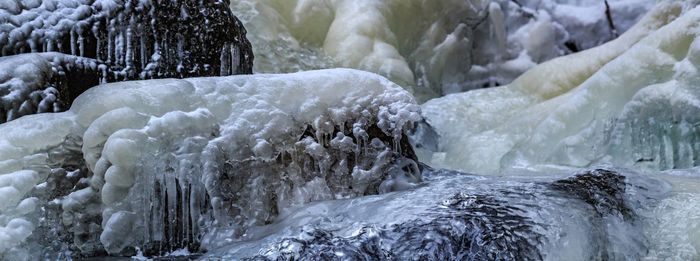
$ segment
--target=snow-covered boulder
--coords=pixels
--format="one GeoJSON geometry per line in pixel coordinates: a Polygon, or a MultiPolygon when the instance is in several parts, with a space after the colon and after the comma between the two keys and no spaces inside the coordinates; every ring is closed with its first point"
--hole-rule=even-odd
{"type": "Polygon", "coordinates": [[[90,89],[77,98],[68,112],[32,115],[0,125],[0,197],[7,198],[0,207],[0,229],[9,237],[0,237],[0,257],[15,258],[45,252],[56,254],[67,250],[88,255],[104,249],[113,255],[138,247],[146,251],[163,251],[182,246],[196,247],[199,242],[234,238],[245,231],[248,226],[270,222],[288,207],[311,201],[346,198],[407,188],[420,181],[420,173],[404,133],[420,119],[419,107],[409,93],[381,76],[356,70],[336,69],[281,75],[264,75],[137,81],[106,84],[90,89]],[[225,227],[234,234],[216,234],[217,227],[225,227]],[[60,237],[68,244],[50,244],[60,237]]]}

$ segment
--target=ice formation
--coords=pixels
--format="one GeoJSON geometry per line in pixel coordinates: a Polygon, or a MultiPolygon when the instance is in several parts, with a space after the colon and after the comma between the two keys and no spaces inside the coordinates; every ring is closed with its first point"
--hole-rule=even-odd
{"type": "Polygon", "coordinates": [[[43,53],[16,55],[4,57],[0,57],[0,123],[12,120],[25,115],[47,112],[57,112],[65,110],[75,97],[98,82],[97,67],[99,63],[93,59],[51,52],[52,53],[43,53]]]}
{"type": "Polygon", "coordinates": [[[700,44],[699,35],[700,9],[692,2],[662,1],[634,27],[617,39],[598,47],[547,62],[529,71],[507,86],[451,95],[430,101],[423,105],[424,115],[440,136],[438,153],[424,156],[423,160],[442,166],[482,173],[492,173],[515,167],[530,167],[534,165],[549,164],[582,167],[600,163],[609,163],[641,169],[662,169],[697,167],[700,153],[696,126],[699,107],[697,89],[700,44]]]}
{"type": "Polygon", "coordinates": [[[2,56],[32,52],[58,52],[96,59],[108,66],[110,73],[107,77],[135,79],[140,78],[228,75],[239,73],[251,73],[252,55],[245,30],[228,7],[228,1],[167,1],[133,0],[118,1],[104,0],[58,0],[36,1],[5,0],[0,7],[0,44],[2,56]]]}
{"type": "Polygon", "coordinates": [[[700,57],[700,8],[697,1],[661,1],[633,27],[652,0],[445,0],[236,0],[232,1],[66,0],[0,2],[0,95],[0,260],[63,259],[114,256],[181,256],[185,258],[274,260],[381,259],[690,260],[700,257],[699,131],[698,69],[700,57]],[[249,36],[255,49],[257,72],[288,72],[340,66],[365,70],[337,69],[295,73],[103,83],[146,78],[251,73],[253,52],[245,37],[249,36]],[[433,168],[428,165],[472,172],[483,176],[433,168]],[[420,100],[446,95],[418,106],[414,97],[420,100]]]}
{"type": "Polygon", "coordinates": [[[610,22],[607,15],[605,1],[559,1],[459,0],[437,1],[409,0],[340,0],[233,0],[231,7],[248,29],[255,33],[250,36],[257,58],[254,70],[261,72],[284,72],[333,67],[347,67],[371,71],[387,77],[407,89],[414,91],[418,100],[481,87],[507,84],[522,73],[539,63],[561,55],[593,47],[616,37],[616,32],[623,32],[634,24],[637,20],[655,2],[650,0],[609,0],[610,22]]]}
{"type": "Polygon", "coordinates": [[[284,75],[266,75],[154,80],[105,84],[88,90],[77,98],[69,111],[63,113],[31,115],[0,125],[0,196],[3,200],[0,208],[0,257],[12,260],[34,258],[39,254],[62,259],[70,251],[75,255],[97,255],[106,250],[110,254],[128,253],[137,247],[152,254],[168,252],[180,247],[195,249],[202,243],[213,244],[243,235],[249,226],[267,224],[289,207],[312,201],[352,197],[410,188],[422,178],[404,132],[420,119],[418,107],[410,94],[383,77],[346,68],[284,75]]]}
{"type": "Polygon", "coordinates": [[[239,260],[516,260],[634,260],[679,258],[692,259],[692,241],[670,240],[645,235],[672,233],[690,237],[700,229],[690,229],[682,232],[656,229],[656,223],[642,218],[654,212],[668,211],[654,214],[669,219],[692,208],[685,207],[670,211],[667,203],[658,204],[658,199],[668,192],[669,184],[627,171],[595,169],[580,172],[570,177],[552,173],[537,179],[500,178],[469,175],[443,170],[425,171],[427,183],[424,187],[391,195],[381,195],[362,198],[312,203],[291,213],[276,224],[250,232],[246,241],[233,243],[211,252],[203,257],[239,260]],[[669,242],[679,243],[677,248],[662,251],[666,256],[647,253],[647,249],[668,247],[669,242]]]}
{"type": "Polygon", "coordinates": [[[0,60],[0,82],[0,123],[20,116],[37,112],[58,111],[70,104],[72,100],[85,90],[100,83],[128,80],[175,77],[213,76],[251,73],[253,56],[250,44],[246,38],[246,31],[228,7],[228,1],[157,1],[143,0],[113,1],[73,0],[21,1],[9,0],[0,2],[0,55],[12,57],[0,60]],[[23,53],[43,53],[38,56],[23,53]]]}

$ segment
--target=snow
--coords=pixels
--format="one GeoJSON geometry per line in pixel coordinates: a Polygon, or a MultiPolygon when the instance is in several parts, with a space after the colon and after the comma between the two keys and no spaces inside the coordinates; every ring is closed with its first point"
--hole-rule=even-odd
{"type": "MultiPolygon", "coordinates": [[[[383,75],[413,93],[421,100],[488,86],[507,84],[534,65],[573,52],[565,45],[568,41],[579,50],[595,47],[616,37],[609,27],[603,1],[558,1],[550,0],[514,1],[506,0],[434,1],[412,0],[339,0],[233,0],[230,7],[252,33],[250,37],[256,56],[255,72],[288,72],[335,67],[355,68],[383,75]]],[[[615,28],[619,32],[627,31],[653,4],[652,0],[610,0],[610,7],[615,28]]]]}
{"type": "Polygon", "coordinates": [[[101,243],[109,253],[118,253],[128,246],[140,247],[147,242],[203,236],[212,224],[242,232],[251,224],[268,221],[285,208],[310,201],[349,197],[373,192],[375,186],[382,187],[383,193],[403,188],[420,180],[420,173],[405,173],[399,168],[411,163],[402,163],[397,170],[393,162],[414,162],[400,154],[399,143],[407,129],[420,120],[419,107],[406,91],[381,76],[345,68],[292,74],[156,80],[113,83],[92,88],[77,98],[69,111],[62,113],[31,115],[0,125],[0,197],[5,199],[0,207],[0,228],[8,237],[0,237],[0,255],[19,252],[31,255],[30,249],[43,242],[45,235],[33,235],[45,207],[59,201],[61,220],[48,220],[51,226],[59,221],[77,236],[87,233],[85,241],[75,241],[76,246],[86,251],[101,243]],[[77,167],[62,179],[80,179],[75,187],[62,191],[55,188],[54,173],[77,167]],[[179,226],[193,226],[180,230],[165,230],[163,220],[178,214],[179,226]],[[167,205],[182,204],[181,213],[168,212],[167,205]],[[80,167],[83,163],[91,173],[82,179],[80,167]],[[102,224],[89,225],[94,215],[101,216],[102,224]],[[47,193],[58,197],[30,197],[47,193]],[[39,240],[26,240],[31,236],[39,240]]]}
{"type": "Polygon", "coordinates": [[[533,68],[507,86],[456,94],[432,100],[423,105],[423,114],[441,137],[434,162],[428,152],[421,160],[445,167],[488,174],[503,172],[513,168],[531,168],[537,165],[560,165],[583,167],[601,163],[608,163],[640,169],[688,168],[700,164],[695,159],[699,151],[693,123],[697,121],[698,110],[697,85],[697,53],[699,9],[690,4],[664,1],[659,3],[643,20],[617,39],[596,48],[556,59],[533,68]]]}

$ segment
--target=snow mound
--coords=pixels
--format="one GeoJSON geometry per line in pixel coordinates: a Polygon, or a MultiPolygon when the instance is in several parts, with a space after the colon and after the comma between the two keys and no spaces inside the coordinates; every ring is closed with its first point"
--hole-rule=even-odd
{"type": "Polygon", "coordinates": [[[618,32],[624,32],[653,5],[654,0],[611,0],[607,10],[604,1],[502,0],[451,0],[435,1],[413,0],[322,0],[233,0],[230,7],[253,33],[250,37],[257,58],[254,69],[259,72],[286,72],[333,67],[349,67],[381,74],[407,89],[414,91],[419,100],[477,88],[507,84],[525,71],[542,62],[562,55],[596,46],[616,37],[618,32]],[[605,11],[610,9],[612,26],[605,11]]]}
{"type": "Polygon", "coordinates": [[[283,75],[265,75],[137,81],[107,84],[92,88],[77,98],[69,111],[63,113],[32,115],[0,125],[0,197],[7,198],[0,207],[0,229],[6,237],[0,237],[0,257],[25,259],[37,253],[63,254],[68,250],[85,255],[97,253],[103,249],[112,254],[126,253],[137,247],[147,252],[170,251],[187,247],[195,249],[200,243],[235,238],[252,225],[269,223],[288,207],[311,201],[352,197],[404,189],[420,181],[420,173],[404,132],[421,120],[419,109],[411,95],[385,78],[370,73],[346,69],[336,69],[283,75]],[[63,238],[68,245],[56,244],[56,237],[63,238]]]}
{"type": "Polygon", "coordinates": [[[491,173],[516,167],[541,164],[587,166],[598,163],[608,163],[642,169],[658,169],[685,168],[699,165],[700,146],[696,124],[700,110],[698,91],[698,67],[700,60],[700,9],[692,2],[662,1],[635,26],[616,40],[586,51],[552,60],[529,71],[507,86],[452,95],[430,101],[423,106],[424,115],[440,136],[439,152],[421,159],[437,165],[464,170],[491,173]]]}

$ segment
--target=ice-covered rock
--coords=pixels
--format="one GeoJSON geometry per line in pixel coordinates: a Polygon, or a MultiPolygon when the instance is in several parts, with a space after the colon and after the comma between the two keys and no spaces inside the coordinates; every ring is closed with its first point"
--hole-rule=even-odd
{"type": "MultiPolygon", "coordinates": [[[[426,171],[426,185],[413,190],[386,195],[312,203],[291,213],[278,223],[251,230],[244,241],[232,242],[224,247],[209,252],[203,258],[242,260],[501,260],[632,260],[663,257],[682,257],[693,259],[688,253],[694,249],[686,244],[676,249],[686,252],[675,256],[674,248],[661,250],[662,255],[649,255],[646,250],[671,242],[653,237],[654,233],[677,232],[657,228],[652,221],[642,219],[657,209],[657,200],[664,198],[668,190],[667,183],[632,173],[613,170],[597,169],[575,171],[578,175],[556,179],[557,174],[547,172],[544,177],[526,179],[476,176],[444,170],[426,171]]],[[[667,220],[689,209],[684,206],[682,211],[676,210],[657,214],[667,220]]],[[[693,236],[699,229],[691,228],[678,236],[693,236]]]]}
{"type": "Polygon", "coordinates": [[[110,254],[128,253],[138,247],[150,254],[184,247],[197,248],[200,242],[222,242],[242,235],[250,225],[268,223],[289,207],[312,201],[353,197],[408,188],[420,181],[420,173],[404,132],[420,120],[419,109],[411,95],[385,78],[366,72],[344,69],[336,69],[284,75],[265,75],[137,81],[106,84],[90,89],[78,97],[69,111],[63,113],[31,115],[0,125],[0,197],[5,198],[0,206],[0,229],[13,236],[0,237],[0,257],[33,256],[41,252],[62,256],[69,250],[78,255],[93,255],[105,250],[110,254]]]}
{"type": "Polygon", "coordinates": [[[231,8],[254,34],[250,35],[257,58],[254,69],[259,72],[286,72],[333,67],[347,67],[371,71],[387,77],[407,89],[414,91],[419,100],[470,89],[507,84],[522,73],[539,63],[561,55],[592,47],[616,37],[615,32],[624,32],[653,4],[653,0],[565,1],[457,0],[435,1],[410,0],[232,0],[231,8]]]}
{"type": "Polygon", "coordinates": [[[0,57],[0,123],[13,120],[24,115],[47,112],[57,112],[62,111],[69,106],[71,101],[81,93],[99,82],[98,66],[99,62],[93,59],[52,52],[44,53],[26,54],[0,57]]]}
{"type": "Polygon", "coordinates": [[[75,0],[20,1],[9,0],[0,5],[0,55],[9,57],[0,59],[0,98],[0,123],[31,113],[58,111],[69,106],[75,97],[88,88],[102,83],[126,80],[176,77],[213,76],[252,73],[253,56],[251,47],[246,37],[246,31],[228,7],[228,1],[163,1],[137,0],[115,1],[75,0]],[[40,56],[23,54],[43,52],[40,56]]]}
{"type": "Polygon", "coordinates": [[[422,159],[441,166],[483,173],[492,173],[515,167],[529,167],[540,164],[586,166],[600,162],[645,169],[665,169],[697,166],[700,152],[696,125],[700,109],[698,101],[698,63],[700,55],[700,11],[695,2],[662,1],[634,27],[615,40],[601,46],[550,61],[532,69],[507,86],[452,95],[430,101],[423,106],[424,115],[440,137],[438,152],[422,159]]]}
{"type": "Polygon", "coordinates": [[[0,47],[2,56],[32,52],[58,52],[96,59],[107,66],[107,79],[147,79],[151,78],[226,75],[251,72],[253,59],[251,47],[245,36],[247,32],[228,7],[228,1],[211,0],[201,1],[168,1],[134,0],[115,1],[107,0],[57,0],[35,1],[5,0],[0,9],[0,47]]]}

